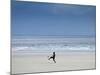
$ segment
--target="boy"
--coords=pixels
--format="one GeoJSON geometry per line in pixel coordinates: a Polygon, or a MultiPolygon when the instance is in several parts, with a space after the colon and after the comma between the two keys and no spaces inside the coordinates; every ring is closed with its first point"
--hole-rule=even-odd
{"type": "Polygon", "coordinates": [[[54,51],[53,54],[48,60],[50,60],[52,58],[54,62],[55,63],[56,63],[55,58],[56,55],[54,51]]]}

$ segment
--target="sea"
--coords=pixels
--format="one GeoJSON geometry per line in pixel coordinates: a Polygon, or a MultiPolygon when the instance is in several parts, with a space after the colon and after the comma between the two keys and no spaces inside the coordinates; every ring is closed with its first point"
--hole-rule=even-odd
{"type": "Polygon", "coordinates": [[[13,55],[16,54],[35,54],[39,53],[42,54],[46,53],[50,53],[54,52],[59,53],[76,52],[95,52],[96,48],[96,41],[95,37],[85,36],[86,37],[81,36],[83,37],[74,37],[58,36],[14,36],[13,38],[12,36],[11,43],[11,50],[13,55]]]}

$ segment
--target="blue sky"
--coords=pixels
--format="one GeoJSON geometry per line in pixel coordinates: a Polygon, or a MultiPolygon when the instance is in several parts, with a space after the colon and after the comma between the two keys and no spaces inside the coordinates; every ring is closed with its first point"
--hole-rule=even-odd
{"type": "Polygon", "coordinates": [[[78,5],[62,4],[46,3],[32,2],[12,1],[11,13],[12,23],[11,28],[12,26],[12,34],[13,36],[17,35],[36,36],[44,35],[49,36],[55,35],[54,36],[71,36],[75,35],[84,36],[84,35],[91,36],[95,36],[95,29],[96,23],[95,25],[96,15],[96,7],[94,6],[88,6],[78,5]]]}

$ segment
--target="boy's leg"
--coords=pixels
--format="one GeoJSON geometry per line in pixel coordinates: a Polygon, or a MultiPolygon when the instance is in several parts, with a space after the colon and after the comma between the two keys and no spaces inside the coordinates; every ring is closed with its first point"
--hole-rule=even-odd
{"type": "Polygon", "coordinates": [[[56,63],[55,59],[52,60],[56,63]]]}
{"type": "Polygon", "coordinates": [[[49,60],[53,57],[51,57],[47,60],[49,60]]]}

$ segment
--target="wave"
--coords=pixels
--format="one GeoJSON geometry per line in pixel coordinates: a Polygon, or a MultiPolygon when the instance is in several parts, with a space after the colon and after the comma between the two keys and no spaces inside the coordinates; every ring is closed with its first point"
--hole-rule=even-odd
{"type": "Polygon", "coordinates": [[[70,46],[66,45],[68,46],[57,45],[53,45],[49,46],[50,45],[46,46],[44,45],[40,46],[42,45],[38,46],[39,45],[35,46],[22,46],[12,47],[12,51],[23,51],[21,50],[25,51],[26,50],[31,51],[29,50],[34,51],[51,51],[49,50],[57,51],[61,51],[74,50],[89,50],[87,51],[91,50],[95,50],[95,45],[78,45],[72,46],[74,45],[70,46]]]}
{"type": "Polygon", "coordinates": [[[16,52],[20,51],[18,52],[23,51],[30,52],[28,51],[38,52],[42,52],[57,51],[62,51],[60,52],[65,51],[70,51],[68,50],[72,51],[70,50],[75,51],[94,51],[95,49],[95,38],[35,38],[31,39],[27,38],[29,39],[13,39],[12,42],[12,51],[16,52]]]}

